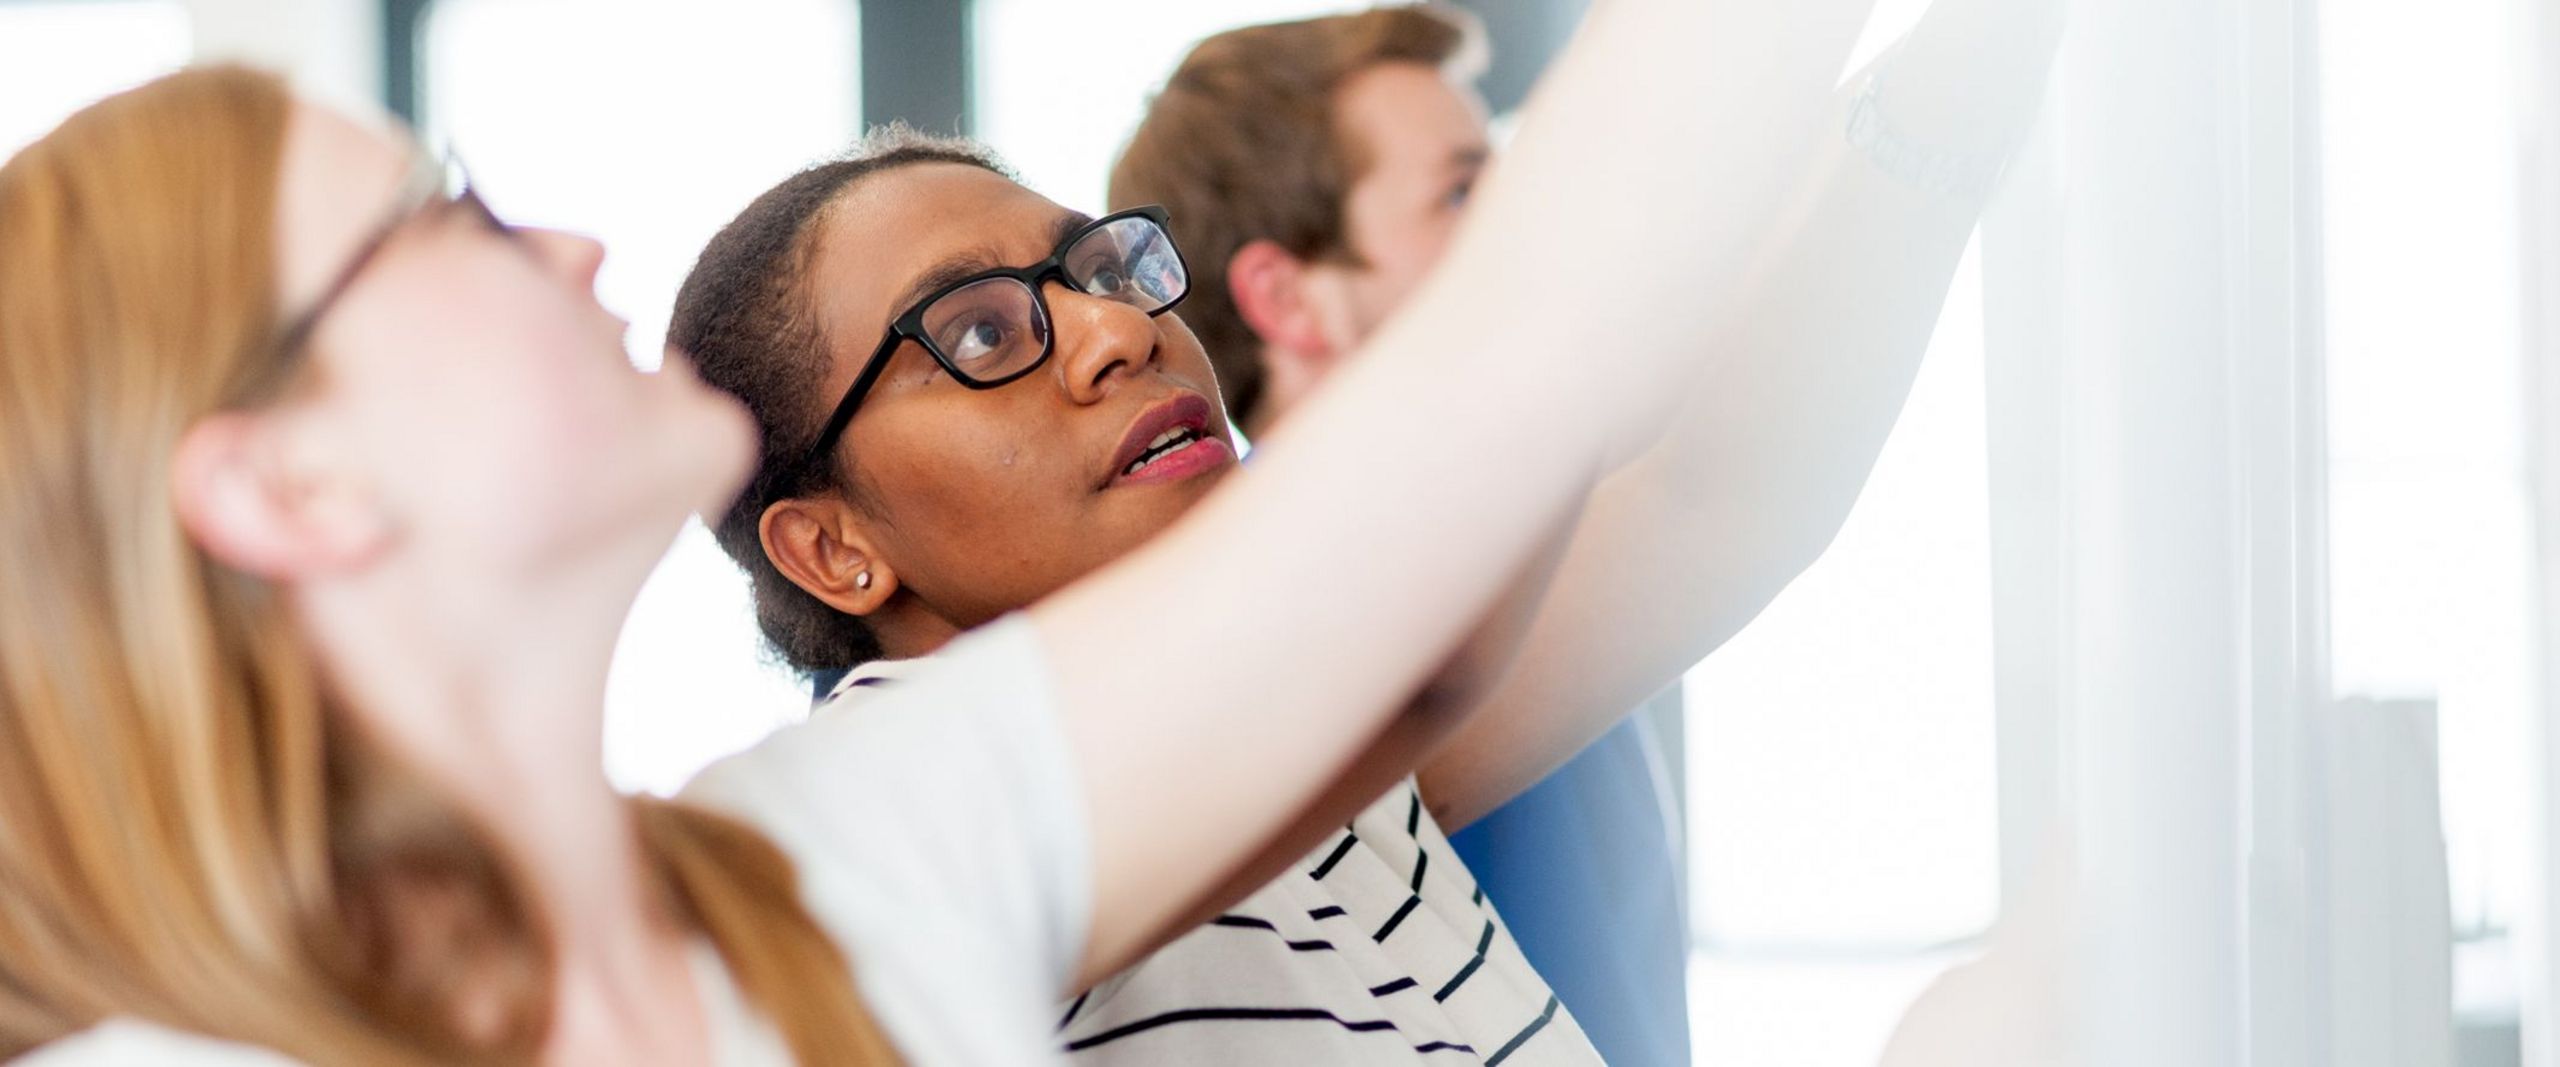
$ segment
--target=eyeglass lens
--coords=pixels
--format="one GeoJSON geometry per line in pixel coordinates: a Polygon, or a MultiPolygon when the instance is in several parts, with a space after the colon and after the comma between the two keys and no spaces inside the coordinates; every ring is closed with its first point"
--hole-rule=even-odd
{"type": "MultiPolygon", "coordinates": [[[[965,376],[980,380],[1000,379],[1036,363],[1049,345],[1049,324],[1029,285],[1012,278],[988,278],[943,295],[925,310],[922,327],[932,344],[965,376]]],[[[1067,249],[1060,263],[1069,285],[1089,295],[1121,302],[1152,314],[1177,301],[1187,290],[1187,273],[1162,228],[1149,218],[1134,216],[1111,221],[1086,233],[1067,249]]]]}
{"type": "Polygon", "coordinates": [[[1151,219],[1134,216],[1114,220],[1088,233],[1069,250],[1063,265],[1071,281],[1084,293],[1127,303],[1152,313],[1178,299],[1187,287],[1187,275],[1164,230],[1151,219]]]}

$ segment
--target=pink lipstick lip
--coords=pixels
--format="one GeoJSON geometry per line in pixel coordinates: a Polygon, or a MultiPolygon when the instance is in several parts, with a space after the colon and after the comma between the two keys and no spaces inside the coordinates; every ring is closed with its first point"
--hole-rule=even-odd
{"type": "Polygon", "coordinates": [[[1227,465],[1235,459],[1232,449],[1223,441],[1213,437],[1203,436],[1157,460],[1136,474],[1116,476],[1111,486],[1142,485],[1180,481],[1227,465]]]}
{"type": "Polygon", "coordinates": [[[1184,390],[1146,409],[1131,423],[1115,453],[1103,486],[1177,480],[1232,460],[1233,450],[1213,433],[1210,426],[1214,411],[1203,396],[1184,390]],[[1133,476],[1121,473],[1146,452],[1147,446],[1165,431],[1186,427],[1199,435],[1197,440],[1133,476]],[[1203,452],[1206,445],[1216,445],[1213,451],[1203,452]]]}

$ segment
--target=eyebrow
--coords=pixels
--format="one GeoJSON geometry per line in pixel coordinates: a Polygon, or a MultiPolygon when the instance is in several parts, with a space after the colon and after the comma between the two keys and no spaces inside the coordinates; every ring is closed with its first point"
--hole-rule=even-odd
{"type": "Polygon", "coordinates": [[[1459,148],[1451,153],[1449,161],[1452,165],[1462,168],[1480,168],[1490,161],[1492,154],[1490,147],[1482,144],[1477,144],[1459,148]]]}
{"type": "MultiPolygon", "coordinates": [[[[925,297],[970,277],[1002,266],[988,249],[981,248],[958,253],[934,264],[918,275],[891,303],[896,315],[902,315],[925,297]]],[[[1052,249],[1095,220],[1080,212],[1068,211],[1052,223],[1049,236],[1052,249]]]]}
{"type": "Polygon", "coordinates": [[[1053,247],[1063,243],[1073,234],[1094,222],[1093,218],[1080,212],[1068,211],[1053,223],[1050,236],[1050,242],[1053,247]]]}

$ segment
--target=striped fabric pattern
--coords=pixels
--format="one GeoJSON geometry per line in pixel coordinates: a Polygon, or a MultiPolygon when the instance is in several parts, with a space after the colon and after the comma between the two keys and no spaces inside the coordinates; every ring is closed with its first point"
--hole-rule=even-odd
{"type": "MultiPolygon", "coordinates": [[[[1427,1064],[1591,1067],[1603,1061],[1522,953],[1408,780],[1363,812],[1296,867],[1215,919],[1060,1008],[1058,1042],[1080,1067],[1427,1064]]],[[[856,670],[836,684],[827,701],[859,700],[858,690],[892,684],[901,665],[883,662],[856,670]]]]}
{"type": "Polygon", "coordinates": [[[1061,1040],[1075,1062],[1094,1065],[1218,1064],[1597,1064],[1598,1055],[1516,946],[1408,782],[1371,807],[1300,865],[1233,909],[1087,994],[1063,1013],[1061,1040]]]}

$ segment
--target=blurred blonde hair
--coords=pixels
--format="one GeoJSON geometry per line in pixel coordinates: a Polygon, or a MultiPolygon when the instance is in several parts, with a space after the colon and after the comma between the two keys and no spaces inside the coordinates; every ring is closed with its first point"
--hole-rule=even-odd
{"type": "MultiPolygon", "coordinates": [[[[313,1063],[434,1063],[532,1060],[550,1024],[551,962],[542,918],[487,835],[335,710],[276,588],[211,560],[185,534],[171,504],[171,453],[195,419],[270,401],[301,373],[276,353],[275,200],[292,97],[274,76],[239,68],[207,68],[176,74],[83,111],[0,169],[0,1061],[119,1015],[271,1048],[313,1063]]],[[[861,1002],[845,959],[799,903],[790,862],[748,827],[676,804],[635,800],[645,846],[672,901],[718,949],[736,981],[806,1064],[888,1064],[897,1058],[861,1002]]]]}

